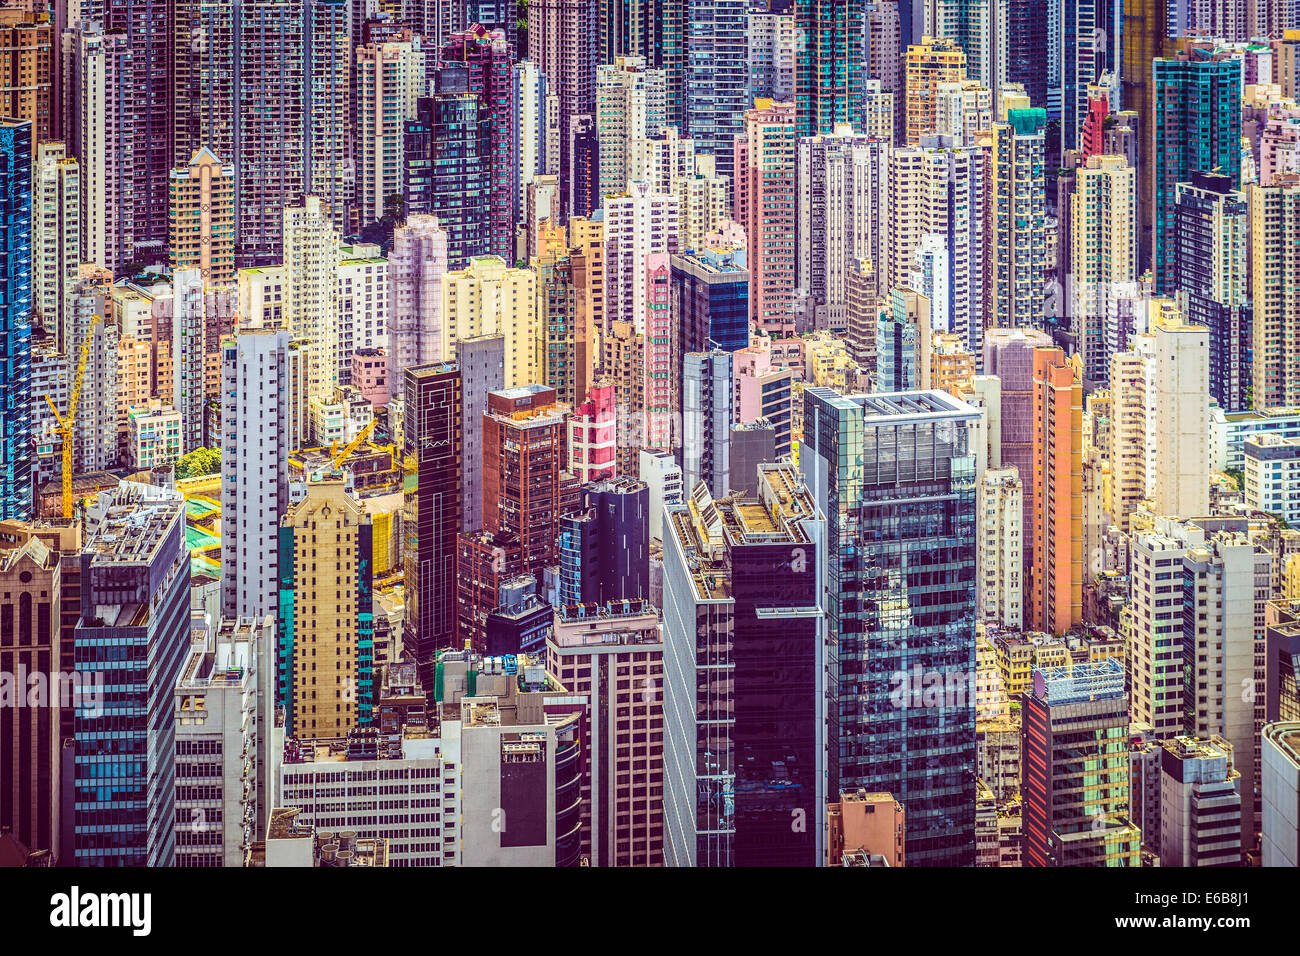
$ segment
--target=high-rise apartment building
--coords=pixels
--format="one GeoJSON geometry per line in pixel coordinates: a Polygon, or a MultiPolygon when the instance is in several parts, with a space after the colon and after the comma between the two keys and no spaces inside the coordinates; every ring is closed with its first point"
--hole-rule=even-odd
{"type": "Polygon", "coordinates": [[[796,52],[796,64],[794,109],[796,116],[797,135],[801,137],[830,133],[839,125],[860,122],[859,114],[863,74],[860,68],[863,24],[860,6],[851,7],[828,0],[796,0],[793,4],[797,34],[803,38],[796,52]]]}
{"type": "Polygon", "coordinates": [[[480,128],[481,154],[489,158],[488,253],[513,262],[514,228],[514,203],[517,169],[515,157],[512,103],[514,52],[501,31],[489,31],[476,23],[447,38],[439,54],[440,64],[464,63],[469,69],[468,91],[478,97],[481,110],[486,113],[486,121],[480,128]]]}
{"type": "Polygon", "coordinates": [[[403,154],[406,123],[416,118],[418,98],[426,93],[425,53],[410,37],[399,41],[369,43],[356,49],[357,114],[355,135],[357,140],[357,203],[362,223],[368,224],[385,216],[390,195],[403,193],[403,154]]]}
{"type": "Polygon", "coordinates": [[[277,567],[279,580],[276,665],[276,704],[285,710],[285,735],[305,739],[343,737],[352,729],[372,723],[375,698],[373,679],[374,627],[371,518],[345,488],[343,478],[323,477],[307,483],[306,497],[291,506],[280,523],[277,567]]]}
{"type": "Polygon", "coordinates": [[[734,216],[744,229],[747,243],[746,258],[750,272],[750,325],[779,337],[795,332],[794,299],[796,263],[796,199],[797,192],[796,105],[757,100],[754,109],[746,111],[744,135],[735,138],[734,216]]]}
{"type": "Polygon", "coordinates": [[[1081,353],[1085,378],[1090,381],[1105,381],[1109,375],[1110,358],[1118,346],[1120,300],[1136,294],[1137,265],[1136,244],[1136,173],[1122,156],[1093,155],[1075,173],[1075,185],[1070,198],[1071,287],[1068,302],[1081,353]]]}
{"type": "Polygon", "coordinates": [[[742,0],[680,0],[685,20],[684,38],[685,60],[681,83],[681,131],[694,141],[699,152],[715,156],[718,175],[730,178],[735,174],[732,141],[743,132],[745,110],[752,104],[749,89],[749,69],[746,32],[750,6],[742,0]]]}
{"type": "Polygon", "coordinates": [[[47,17],[32,10],[16,9],[12,6],[0,11],[0,89],[0,116],[29,121],[32,128],[31,148],[34,158],[38,147],[62,134],[62,91],[56,88],[54,81],[59,74],[56,63],[62,56],[57,26],[47,17]]]}
{"type": "Polygon", "coordinates": [[[1288,177],[1270,187],[1251,183],[1247,191],[1250,219],[1250,296],[1253,308],[1251,328],[1251,391],[1252,407],[1260,409],[1300,406],[1300,377],[1288,372],[1295,367],[1297,317],[1300,313],[1300,194],[1300,179],[1288,177]]]}
{"type": "Polygon", "coordinates": [[[136,255],[137,242],[147,234],[146,226],[136,220],[140,212],[131,196],[134,185],[132,166],[143,124],[137,112],[138,102],[133,84],[136,70],[134,53],[121,33],[105,33],[93,28],[76,34],[77,106],[74,148],[83,169],[81,196],[81,226],[83,234],[83,259],[114,272],[136,255]]]}
{"type": "MultiPolygon", "coordinates": [[[[567,216],[588,216],[600,205],[596,181],[580,173],[594,158],[574,139],[577,126],[593,121],[596,108],[597,63],[612,64],[619,55],[651,56],[650,52],[620,35],[618,44],[602,44],[601,31],[606,24],[612,24],[614,11],[585,0],[534,0],[528,11],[528,55],[546,79],[548,99],[555,96],[556,168],[546,170],[560,175],[561,212],[567,216]]],[[[641,9],[648,14],[655,5],[647,2],[641,9]]],[[[626,16],[625,8],[619,6],[619,12],[626,16]]],[[[642,28],[649,29],[652,24],[642,23],[642,28]]]]}
{"type": "Polygon", "coordinates": [[[1241,182],[1241,106],[1242,62],[1228,52],[1215,52],[1212,43],[1199,45],[1192,41],[1184,41],[1184,48],[1175,56],[1152,61],[1152,122],[1156,153],[1151,163],[1153,266],[1157,294],[1171,294],[1175,272],[1175,213],[1178,183],[1189,181],[1192,173],[1218,171],[1229,178],[1234,189],[1241,182]]]}
{"type": "MultiPolygon", "coordinates": [[[[306,100],[303,3],[286,0],[248,0],[235,7],[236,86],[234,99],[236,119],[234,163],[238,188],[236,209],[240,266],[267,265],[281,260],[287,210],[301,203],[305,194],[306,100]]],[[[333,226],[335,213],[322,204],[321,215],[333,226]]],[[[213,142],[212,147],[219,152],[220,144],[213,142]]]]}
{"type": "Polygon", "coordinates": [[[599,193],[601,197],[626,192],[633,177],[631,164],[634,141],[656,135],[666,124],[666,77],[662,70],[647,69],[643,57],[618,57],[614,63],[598,67],[596,71],[596,104],[595,115],[599,154],[599,193]]]}
{"type": "Polygon", "coordinates": [[[879,249],[884,253],[883,281],[893,288],[910,287],[930,300],[930,322],[935,331],[956,334],[969,353],[980,354],[987,311],[986,272],[993,263],[986,261],[990,239],[983,212],[988,199],[985,162],[977,149],[956,146],[950,137],[926,137],[923,146],[895,149],[888,159],[888,213],[880,213],[878,227],[886,236],[879,249]]]}
{"type": "Polygon", "coordinates": [[[1039,349],[1034,352],[1033,450],[1032,555],[1029,579],[1030,595],[1026,626],[1052,634],[1062,634],[1082,619],[1083,521],[1081,472],[1083,392],[1074,366],[1067,362],[1059,349],[1039,349]]]}
{"type": "Polygon", "coordinates": [[[908,146],[920,146],[922,137],[935,133],[939,84],[960,83],[967,78],[967,55],[957,43],[945,37],[927,37],[907,48],[905,60],[905,141],[908,146]]]}
{"type": "MultiPolygon", "coordinates": [[[[1251,256],[1247,195],[1233,188],[1231,178],[1222,173],[1192,172],[1190,182],[1178,183],[1175,194],[1173,280],[1178,306],[1188,322],[1209,329],[1209,392],[1222,409],[1233,412],[1247,408],[1247,395],[1251,387],[1252,362],[1269,364],[1269,356],[1252,355],[1251,256]]],[[[1270,337],[1266,329],[1260,339],[1270,337]]]]}
{"type": "Polygon", "coordinates": [[[1114,658],[1062,668],[1034,669],[1032,689],[1025,692],[1022,721],[1022,789],[1024,829],[1024,865],[1033,867],[1082,866],[1132,867],[1140,865],[1141,832],[1130,818],[1128,716],[1123,665],[1114,658]]]}
{"type": "MultiPolygon", "coordinates": [[[[284,287],[284,325],[294,337],[307,340],[310,353],[309,394],[310,399],[331,399],[345,359],[339,354],[338,278],[339,238],[328,211],[318,197],[307,196],[302,206],[283,207],[284,287]]],[[[350,367],[350,354],[345,360],[350,367]]]]}
{"type": "Polygon", "coordinates": [[[64,143],[51,142],[39,145],[32,177],[32,300],[33,316],[47,333],[53,334],[59,351],[67,350],[67,332],[65,325],[67,301],[79,278],[82,250],[80,209],[81,171],[77,159],[67,157],[64,143]]]}
{"type": "Polygon", "coordinates": [[[529,269],[509,268],[501,258],[485,257],[472,260],[466,269],[449,272],[442,278],[442,343],[438,350],[444,362],[455,358],[459,341],[487,335],[504,337],[504,381],[507,388],[530,385],[543,380],[538,352],[537,303],[537,274],[529,269]]]}
{"type": "Polygon", "coordinates": [[[173,271],[198,270],[202,275],[205,285],[226,287],[235,284],[235,188],[234,167],[224,164],[210,149],[202,148],[191,157],[187,166],[173,169],[170,178],[168,247],[173,271]]]}
{"type": "Polygon", "coordinates": [[[987,240],[992,246],[989,323],[998,328],[1038,327],[1043,323],[1047,256],[1046,207],[1045,203],[1046,113],[1042,108],[1008,110],[1006,123],[994,123],[992,142],[992,193],[989,204],[993,215],[987,240]]]}
{"type": "Polygon", "coordinates": [[[222,618],[229,620],[242,618],[258,620],[276,611],[279,596],[276,570],[268,557],[278,551],[279,524],[288,506],[288,456],[295,448],[290,435],[291,365],[289,334],[284,330],[246,330],[222,342],[221,430],[222,472],[222,618]]]}
{"type": "Polygon", "coordinates": [[[1156,464],[1154,494],[1155,513],[1163,515],[1198,516],[1210,513],[1209,488],[1209,451],[1207,446],[1209,397],[1209,329],[1191,324],[1173,307],[1153,311],[1151,331],[1154,339],[1153,383],[1154,387],[1156,464]]]}
{"type": "Polygon", "coordinates": [[[483,455],[481,481],[485,529],[492,532],[502,531],[519,537],[523,570],[540,578],[544,568],[556,562],[566,439],[565,422],[569,409],[555,402],[555,390],[541,385],[524,385],[489,393],[487,410],[483,414],[483,455]]]}
{"type": "Polygon", "coordinates": [[[977,498],[978,529],[977,548],[977,606],[980,619],[995,626],[1021,630],[1024,618],[1024,568],[1023,483],[1014,468],[993,468],[984,472],[980,479],[977,498]]]}
{"type": "Polygon", "coordinates": [[[407,368],[439,362],[443,357],[441,353],[443,320],[442,307],[443,282],[448,266],[448,235],[432,215],[413,215],[394,230],[393,244],[388,258],[389,300],[387,327],[388,380],[392,388],[397,389],[407,368]]]}
{"type": "Polygon", "coordinates": [[[975,697],[976,476],[971,431],[981,412],[940,391],[842,396],[827,388],[809,388],[804,391],[804,425],[798,465],[827,522],[827,580],[840,582],[825,595],[826,625],[838,651],[828,664],[827,738],[841,743],[830,748],[829,791],[863,788],[870,792],[891,792],[907,809],[907,858],[910,865],[967,865],[974,862],[975,697]],[[927,701],[918,675],[940,679],[945,692],[927,701]],[[930,580],[946,582],[937,592],[930,580]]]}

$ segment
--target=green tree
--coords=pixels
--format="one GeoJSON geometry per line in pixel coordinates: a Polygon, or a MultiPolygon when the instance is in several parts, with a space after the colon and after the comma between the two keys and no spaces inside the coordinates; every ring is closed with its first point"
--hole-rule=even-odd
{"type": "Polygon", "coordinates": [[[178,478],[189,478],[220,473],[221,467],[220,450],[201,447],[179,458],[176,467],[176,474],[178,478]]]}

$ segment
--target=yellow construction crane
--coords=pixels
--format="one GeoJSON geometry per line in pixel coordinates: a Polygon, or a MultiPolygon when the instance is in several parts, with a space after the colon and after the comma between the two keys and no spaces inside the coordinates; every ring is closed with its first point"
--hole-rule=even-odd
{"type": "Polygon", "coordinates": [[[373,418],[353,440],[346,445],[333,459],[331,463],[334,469],[339,469],[344,461],[361,445],[376,427],[378,423],[378,418],[373,418]]]}
{"type": "Polygon", "coordinates": [[[48,394],[44,396],[58,424],[58,430],[62,438],[62,509],[64,518],[70,519],[73,515],[72,470],[73,434],[82,383],[90,345],[102,317],[94,314],[82,341],[78,360],[70,391],[66,416],[61,415],[48,394]]]}

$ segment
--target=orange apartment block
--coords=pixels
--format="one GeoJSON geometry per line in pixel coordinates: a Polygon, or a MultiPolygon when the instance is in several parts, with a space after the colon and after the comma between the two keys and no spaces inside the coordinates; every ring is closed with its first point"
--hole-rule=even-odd
{"type": "Polygon", "coordinates": [[[1025,627],[1061,635],[1082,618],[1083,531],[1082,460],[1082,388],[1077,368],[1066,360],[1060,348],[1036,348],[1033,362],[1034,458],[1032,489],[1032,560],[1030,578],[1031,603],[1025,627]]]}

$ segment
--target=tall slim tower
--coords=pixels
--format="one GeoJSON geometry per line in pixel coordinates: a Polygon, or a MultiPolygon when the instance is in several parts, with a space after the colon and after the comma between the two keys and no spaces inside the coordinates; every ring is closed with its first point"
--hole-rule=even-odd
{"type": "Polygon", "coordinates": [[[257,620],[277,612],[277,574],[267,557],[277,551],[280,522],[288,506],[288,456],[291,451],[289,424],[291,385],[289,334],[283,330],[244,331],[222,342],[221,434],[223,523],[222,528],[222,614],[225,619],[247,618],[257,620]]]}
{"type": "Polygon", "coordinates": [[[1074,368],[1057,348],[1039,348],[1034,351],[1033,484],[1032,566],[1029,581],[1031,603],[1026,623],[1029,628],[1060,635],[1082,619],[1082,534],[1083,514],[1081,484],[1077,478],[1082,469],[1082,388],[1074,368]]]}
{"type": "Polygon", "coordinates": [[[33,313],[46,332],[55,334],[58,350],[67,352],[67,337],[65,327],[66,301],[77,282],[82,253],[80,208],[81,168],[76,159],[67,157],[63,143],[46,143],[37,148],[37,163],[33,176],[32,237],[32,281],[33,313]]]}
{"type": "Polygon", "coordinates": [[[406,610],[403,644],[415,655],[423,679],[433,677],[436,652],[456,646],[456,572],[457,536],[461,528],[462,385],[459,366],[451,362],[406,368],[404,380],[403,465],[407,483],[403,516],[406,610]]]}
{"type": "Polygon", "coordinates": [[[760,100],[745,115],[745,135],[735,139],[735,167],[734,200],[735,218],[744,229],[747,242],[746,258],[750,272],[750,322],[757,328],[779,337],[795,332],[794,299],[796,265],[795,238],[797,175],[796,135],[797,125],[796,105],[760,100]]]}
{"type": "Polygon", "coordinates": [[[204,148],[194,153],[187,166],[173,169],[170,179],[169,212],[169,248],[172,268],[176,271],[195,269],[202,273],[206,285],[233,286],[235,277],[235,225],[234,216],[235,182],[233,166],[226,165],[210,150],[204,148]]]}
{"type": "Polygon", "coordinates": [[[0,358],[0,519],[26,520],[32,516],[33,494],[31,483],[32,384],[31,377],[32,288],[32,236],[31,145],[32,127],[30,121],[0,118],[0,347],[4,351],[0,358]]]}
{"type": "Polygon", "coordinates": [[[339,354],[338,305],[339,285],[337,275],[339,238],[333,227],[331,217],[319,198],[308,196],[302,206],[288,206],[283,209],[284,265],[284,325],[294,337],[308,340],[311,357],[308,394],[311,399],[329,399],[339,379],[339,371],[345,357],[339,354]]]}
{"type": "Polygon", "coordinates": [[[373,534],[371,517],[345,489],[342,477],[309,481],[305,498],[291,506],[280,523],[278,555],[279,593],[277,627],[277,705],[285,708],[285,734],[302,738],[338,738],[373,721],[375,700],[372,548],[373,534]]]}

